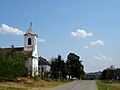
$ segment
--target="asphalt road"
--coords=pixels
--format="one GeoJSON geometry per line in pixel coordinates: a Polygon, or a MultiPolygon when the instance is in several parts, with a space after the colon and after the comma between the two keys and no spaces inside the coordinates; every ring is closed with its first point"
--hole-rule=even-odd
{"type": "Polygon", "coordinates": [[[53,88],[47,90],[97,90],[96,84],[94,80],[76,80],[78,81],[74,81],[60,86],[53,88]]]}

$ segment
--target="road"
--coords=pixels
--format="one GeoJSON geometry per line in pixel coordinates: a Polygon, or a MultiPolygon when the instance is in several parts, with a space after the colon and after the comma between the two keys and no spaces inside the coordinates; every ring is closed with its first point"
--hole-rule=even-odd
{"type": "Polygon", "coordinates": [[[74,81],[60,86],[53,88],[47,90],[97,90],[96,84],[94,80],[89,81],[91,80],[76,80],[78,81],[74,81]]]}

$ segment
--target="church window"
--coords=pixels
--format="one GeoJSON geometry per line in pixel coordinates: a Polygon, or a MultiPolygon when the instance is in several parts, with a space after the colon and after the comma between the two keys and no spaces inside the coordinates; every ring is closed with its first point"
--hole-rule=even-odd
{"type": "Polygon", "coordinates": [[[28,38],[28,45],[31,45],[31,38],[28,38]]]}

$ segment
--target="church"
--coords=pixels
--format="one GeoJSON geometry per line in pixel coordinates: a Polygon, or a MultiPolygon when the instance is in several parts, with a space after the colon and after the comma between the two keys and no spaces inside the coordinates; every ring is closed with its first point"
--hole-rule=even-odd
{"type": "Polygon", "coordinates": [[[30,23],[30,26],[26,33],[24,35],[24,47],[16,47],[12,46],[11,48],[0,48],[0,52],[5,53],[11,52],[13,49],[16,53],[20,54],[18,53],[21,53],[29,58],[28,59],[27,61],[26,59],[26,66],[28,70],[28,75],[33,76],[31,77],[37,76],[42,74],[40,73],[44,73],[48,72],[46,73],[50,72],[50,65],[47,60],[42,58],[42,59],[38,56],[38,52],[37,43],[38,36],[37,34],[33,32],[32,27],[32,23],[30,23]],[[43,62],[45,63],[40,63],[43,62]]]}

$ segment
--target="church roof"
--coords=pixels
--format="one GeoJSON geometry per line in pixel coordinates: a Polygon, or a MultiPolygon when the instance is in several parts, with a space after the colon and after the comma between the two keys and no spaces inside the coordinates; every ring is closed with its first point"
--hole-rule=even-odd
{"type": "Polygon", "coordinates": [[[50,64],[47,60],[42,57],[39,57],[38,64],[39,65],[50,65],[50,64]]]}
{"type": "Polygon", "coordinates": [[[12,54],[10,53],[14,52],[18,54],[21,55],[28,57],[32,57],[32,52],[30,51],[26,51],[28,52],[24,51],[24,47],[15,47],[13,48],[0,48],[0,52],[6,55],[8,54],[12,54]]]}
{"type": "Polygon", "coordinates": [[[28,35],[29,34],[34,35],[38,37],[38,36],[34,31],[33,33],[32,27],[32,23],[30,23],[30,26],[26,33],[23,35],[28,35]]]}

